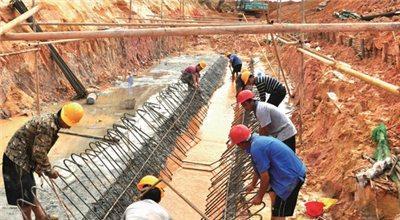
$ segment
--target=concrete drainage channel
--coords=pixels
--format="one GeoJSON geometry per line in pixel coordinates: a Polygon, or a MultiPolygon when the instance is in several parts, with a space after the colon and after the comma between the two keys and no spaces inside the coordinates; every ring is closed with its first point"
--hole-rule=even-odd
{"type": "Polygon", "coordinates": [[[98,141],[90,143],[89,147],[83,154],[74,154],[69,158],[64,160],[54,168],[60,171],[61,177],[51,182],[46,177],[44,187],[38,199],[46,212],[58,215],[60,219],[120,219],[126,207],[132,203],[132,198],[138,195],[135,184],[142,176],[147,174],[160,175],[165,179],[172,179],[172,171],[165,166],[167,160],[179,166],[187,151],[197,139],[195,135],[199,127],[206,115],[210,97],[221,84],[227,64],[225,57],[219,57],[201,78],[201,91],[188,90],[186,85],[179,83],[170,85],[156,96],[151,98],[137,111],[136,115],[126,114],[120,119],[122,123],[113,125],[108,131],[105,137],[108,141],[98,141]]]}

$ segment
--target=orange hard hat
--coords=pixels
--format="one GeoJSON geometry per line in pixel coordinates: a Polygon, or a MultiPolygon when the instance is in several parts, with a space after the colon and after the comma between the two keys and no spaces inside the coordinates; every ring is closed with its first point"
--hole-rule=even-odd
{"type": "Polygon", "coordinates": [[[242,124],[240,124],[232,127],[229,134],[230,139],[233,144],[237,144],[247,140],[250,138],[251,134],[251,130],[246,126],[242,124]]]}
{"type": "Polygon", "coordinates": [[[198,65],[202,68],[200,69],[204,69],[207,65],[205,61],[203,60],[201,60],[198,65]]]}
{"type": "Polygon", "coordinates": [[[246,84],[247,84],[248,81],[251,75],[252,75],[250,71],[246,69],[242,71],[241,75],[241,79],[245,85],[246,84]]]}
{"type": "Polygon", "coordinates": [[[71,102],[71,103],[66,104],[62,107],[61,112],[61,120],[70,127],[76,124],[80,121],[84,114],[84,112],[83,108],[80,104],[75,102],[71,102]]]}
{"type": "Polygon", "coordinates": [[[237,96],[237,101],[240,105],[241,104],[246,101],[250,99],[253,99],[255,96],[253,92],[249,90],[242,90],[237,96]]]}

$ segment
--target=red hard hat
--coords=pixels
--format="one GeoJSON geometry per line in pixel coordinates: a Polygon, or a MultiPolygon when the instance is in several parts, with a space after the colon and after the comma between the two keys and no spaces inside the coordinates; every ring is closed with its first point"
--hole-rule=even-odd
{"type": "Polygon", "coordinates": [[[253,99],[255,95],[254,94],[252,91],[248,90],[242,90],[237,96],[237,102],[241,104],[246,101],[250,99],[253,99]]]}
{"type": "Polygon", "coordinates": [[[247,140],[250,138],[251,134],[251,132],[249,128],[242,124],[240,124],[232,127],[229,134],[230,139],[233,144],[237,144],[247,140]]]}

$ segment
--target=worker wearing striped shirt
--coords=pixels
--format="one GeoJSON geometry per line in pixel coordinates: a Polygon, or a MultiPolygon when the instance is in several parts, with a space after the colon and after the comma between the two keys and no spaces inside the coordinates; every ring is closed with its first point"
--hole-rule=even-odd
{"type": "Polygon", "coordinates": [[[260,69],[256,69],[254,74],[247,70],[243,71],[236,81],[237,95],[241,91],[245,89],[246,86],[248,90],[250,86],[255,85],[259,93],[260,101],[265,102],[266,100],[266,93],[270,94],[269,98],[266,102],[278,107],[286,95],[286,90],[283,84],[276,79],[272,77],[268,76],[260,69]]]}

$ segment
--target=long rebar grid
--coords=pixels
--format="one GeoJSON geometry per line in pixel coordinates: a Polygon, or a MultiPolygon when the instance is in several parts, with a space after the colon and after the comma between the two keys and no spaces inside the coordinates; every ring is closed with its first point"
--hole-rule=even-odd
{"type": "Polygon", "coordinates": [[[61,164],[55,166],[62,176],[54,181],[52,191],[57,191],[51,196],[44,194],[39,198],[42,205],[47,212],[53,212],[62,213],[59,219],[120,219],[127,206],[133,202],[132,198],[139,195],[135,185],[143,175],[152,175],[161,176],[164,180],[171,179],[172,171],[166,166],[166,162],[173,163],[180,166],[187,151],[198,140],[196,133],[207,113],[210,97],[221,84],[227,64],[225,57],[220,57],[207,71],[201,79],[200,84],[201,90],[190,90],[185,84],[179,83],[172,84],[162,91],[155,97],[149,99],[134,115],[126,113],[121,119],[121,123],[114,124],[103,138],[115,141],[98,141],[90,143],[84,153],[72,154],[70,158],[63,160],[61,164]],[[54,194],[59,194],[64,207],[60,207],[59,202],[54,194]]]}
{"type": "MultiPolygon", "coordinates": [[[[214,175],[211,180],[212,181],[209,195],[207,196],[206,215],[211,219],[249,219],[252,217],[256,216],[262,220],[262,216],[258,214],[265,206],[265,204],[258,208],[252,208],[251,202],[256,194],[256,189],[252,192],[246,192],[246,185],[252,180],[253,168],[250,155],[235,147],[230,147],[224,152],[219,161],[219,166],[214,169],[214,175]]],[[[251,112],[245,112],[243,108],[235,105],[235,115],[232,125],[239,124],[244,124],[253,130],[258,127],[258,123],[253,116],[251,112]]]]}

